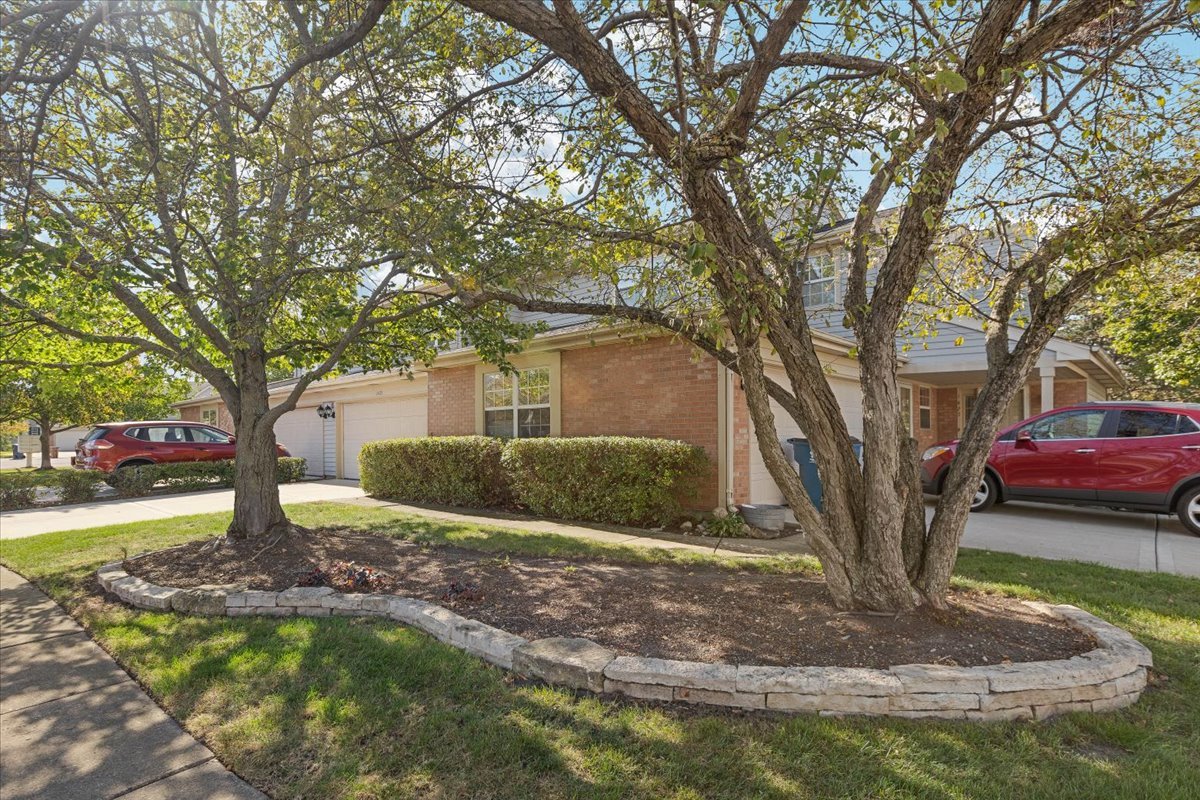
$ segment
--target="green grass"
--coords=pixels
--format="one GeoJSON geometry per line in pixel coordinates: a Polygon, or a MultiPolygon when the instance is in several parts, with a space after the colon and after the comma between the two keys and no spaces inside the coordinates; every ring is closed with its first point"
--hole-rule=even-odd
{"type": "MultiPolygon", "coordinates": [[[[416,797],[875,798],[1194,798],[1200,789],[1200,581],[966,550],[957,569],[961,585],[1079,605],[1127,628],[1152,649],[1163,678],[1134,708],[1108,715],[1077,715],[1042,724],[990,725],[749,715],[643,706],[515,682],[512,676],[407,628],[376,619],[205,619],[139,611],[87,601],[92,569],[114,558],[221,532],[229,517],[215,514],[0,541],[0,561],[38,582],[77,615],[100,641],[192,732],[202,737],[226,764],[275,797],[370,798],[416,797]]],[[[486,550],[615,559],[692,562],[703,557],[453,523],[337,503],[288,507],[295,521],[310,526],[334,524],[486,550]]],[[[751,563],[756,570],[810,570],[811,560],[783,558],[751,563]]]]}

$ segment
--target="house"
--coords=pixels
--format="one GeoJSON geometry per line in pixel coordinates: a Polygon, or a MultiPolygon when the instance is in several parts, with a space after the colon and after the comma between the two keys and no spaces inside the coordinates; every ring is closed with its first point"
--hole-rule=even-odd
{"type": "MultiPolygon", "coordinates": [[[[740,380],[711,357],[659,330],[600,326],[585,316],[513,312],[515,321],[542,323],[546,328],[512,361],[517,373],[505,376],[494,366],[482,363],[472,348],[443,352],[434,363],[410,376],[378,372],[349,374],[315,383],[306,390],[297,408],[281,417],[276,426],[277,440],[307,460],[311,475],[358,479],[358,451],[365,442],[386,438],[482,434],[510,437],[627,435],[680,439],[704,448],[715,467],[703,482],[697,507],[707,509],[723,503],[781,503],[783,499],[758,450],[740,380]]],[[[984,336],[977,320],[954,318],[936,322],[922,337],[897,342],[901,354],[900,383],[905,423],[921,447],[958,436],[987,373],[984,336]]],[[[810,253],[805,291],[817,348],[852,435],[862,435],[862,401],[852,332],[842,327],[840,305],[845,288],[846,253],[840,242],[850,222],[829,224],[810,253]]],[[[1056,407],[1109,397],[1125,388],[1120,370],[1105,352],[1055,336],[1040,356],[1037,369],[1007,412],[1007,423],[1056,407]]],[[[232,421],[211,388],[206,387],[177,406],[184,419],[208,422],[232,431],[232,421]]],[[[782,442],[803,432],[776,407],[776,436],[782,442]]],[[[764,349],[764,360],[778,382],[787,383],[780,359],[764,349]]],[[[1013,252],[1013,244],[983,241],[983,249],[994,256],[1013,252]]],[[[597,287],[571,284],[565,291],[573,296],[593,296],[597,287]]],[[[271,396],[283,398],[295,382],[274,383],[271,396]]],[[[1009,331],[1014,341],[1022,331],[1015,324],[1009,331]]]]}
{"type": "MultiPolygon", "coordinates": [[[[51,436],[51,445],[62,454],[73,453],[78,440],[84,437],[89,429],[85,426],[55,432],[51,436]]],[[[22,452],[37,454],[41,452],[41,427],[36,421],[28,421],[25,431],[17,435],[16,442],[22,452]]]]}

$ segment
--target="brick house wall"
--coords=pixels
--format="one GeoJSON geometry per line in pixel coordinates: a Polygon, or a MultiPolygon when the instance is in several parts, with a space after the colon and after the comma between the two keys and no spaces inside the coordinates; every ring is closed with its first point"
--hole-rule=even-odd
{"type": "Polygon", "coordinates": [[[475,365],[434,369],[429,372],[428,385],[428,432],[431,436],[472,435],[476,433],[476,420],[475,365]]]}
{"type": "MultiPolygon", "coordinates": [[[[234,432],[234,423],[232,417],[227,410],[223,402],[216,403],[217,412],[216,427],[228,432],[234,432]]],[[[213,406],[192,405],[180,408],[180,418],[184,421],[203,422],[202,414],[205,409],[209,409],[213,406]]]]}
{"type": "Polygon", "coordinates": [[[704,448],[713,466],[702,481],[695,507],[709,510],[719,502],[717,472],[718,446],[718,365],[712,357],[693,358],[694,348],[662,336],[647,341],[609,344],[561,351],[561,435],[568,436],[625,435],[681,440],[704,448]]]}
{"type": "Polygon", "coordinates": [[[1054,407],[1060,407],[1082,403],[1087,401],[1087,379],[1075,380],[1065,380],[1055,379],[1054,386],[1054,407]]]}

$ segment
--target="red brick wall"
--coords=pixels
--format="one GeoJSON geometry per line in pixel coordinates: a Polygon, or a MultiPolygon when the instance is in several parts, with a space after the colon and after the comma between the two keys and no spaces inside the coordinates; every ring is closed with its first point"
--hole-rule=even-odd
{"type": "Polygon", "coordinates": [[[713,466],[703,481],[696,508],[711,509],[720,501],[717,488],[718,429],[717,414],[717,364],[710,356],[694,361],[692,348],[663,336],[649,341],[600,345],[561,352],[561,432],[562,436],[629,435],[682,440],[704,448],[713,466]]]}
{"type": "Polygon", "coordinates": [[[935,441],[939,441],[956,438],[959,433],[959,405],[958,390],[954,388],[934,388],[935,404],[933,414],[937,436],[935,441]]]}
{"type": "Polygon", "coordinates": [[[470,365],[462,367],[433,369],[428,373],[428,431],[430,436],[471,435],[476,434],[475,385],[475,366],[470,365]]]}
{"type": "Polygon", "coordinates": [[[1087,380],[1065,380],[1055,379],[1054,386],[1054,407],[1060,407],[1087,402],[1087,380]]]}
{"type": "Polygon", "coordinates": [[[180,409],[181,419],[186,421],[201,422],[201,407],[197,406],[189,406],[180,409]]]}
{"type": "MultiPolygon", "coordinates": [[[[216,426],[221,429],[230,432],[234,432],[234,426],[233,419],[222,402],[218,402],[217,407],[217,417],[216,426]]],[[[180,418],[185,421],[202,422],[202,412],[208,406],[197,405],[180,408],[180,418]]]]}

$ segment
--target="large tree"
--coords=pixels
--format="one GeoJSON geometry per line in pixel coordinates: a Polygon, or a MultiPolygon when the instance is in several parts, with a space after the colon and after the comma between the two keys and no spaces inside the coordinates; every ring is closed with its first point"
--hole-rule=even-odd
{"type": "Polygon", "coordinates": [[[148,354],[198,374],[215,388],[233,416],[238,441],[232,537],[289,530],[275,483],[273,425],[313,383],[346,365],[405,370],[459,336],[499,359],[516,332],[498,306],[460,300],[452,286],[469,284],[472,271],[509,259],[504,236],[486,237],[497,217],[494,207],[461,188],[446,189],[451,177],[470,174],[478,160],[424,109],[437,101],[463,50],[445,46],[464,34],[460,17],[433,2],[384,14],[382,4],[348,1],[325,4],[53,2],[27,4],[4,14],[3,114],[5,234],[11,254],[54,247],[53,276],[65,290],[51,298],[37,259],[9,257],[0,298],[10,314],[83,341],[148,354]],[[300,377],[287,396],[272,402],[267,386],[271,370],[294,369],[300,377]],[[123,313],[108,315],[75,301],[74,293],[103,295],[118,302],[123,313]],[[386,87],[357,65],[365,60],[391,73],[386,87]],[[358,44],[370,26],[375,36],[369,53],[358,44]]]}
{"type": "Polygon", "coordinates": [[[1196,62],[1174,48],[1197,32],[1183,0],[1131,3],[1102,0],[968,0],[959,3],[777,2],[463,0],[464,4],[528,37],[530,50],[476,78],[524,114],[513,120],[567,142],[560,161],[586,188],[563,201],[558,221],[595,246],[576,266],[612,284],[614,301],[584,302],[530,281],[493,293],[523,309],[591,314],[658,325],[689,340],[740,375],[764,461],[820,557],[831,594],[840,607],[891,610],[944,601],[968,510],[1000,420],[1051,336],[1095,285],[1121,270],[1169,252],[1196,249],[1200,240],[1200,159],[1196,62]],[[958,294],[957,306],[977,314],[986,338],[987,374],[932,520],[927,526],[916,452],[899,412],[897,340],[931,284],[958,294]],[[814,310],[805,306],[808,255],[839,207],[849,210],[844,302],[839,314],[856,340],[863,398],[864,464],[856,461],[849,431],[814,344],[814,310]],[[824,509],[816,510],[776,439],[775,407],[798,423],[811,443],[824,485],[824,509]],[[764,366],[764,347],[781,358],[786,377],[776,381],[764,366]],[[614,258],[613,242],[643,244],[636,260],[614,258]]]}

